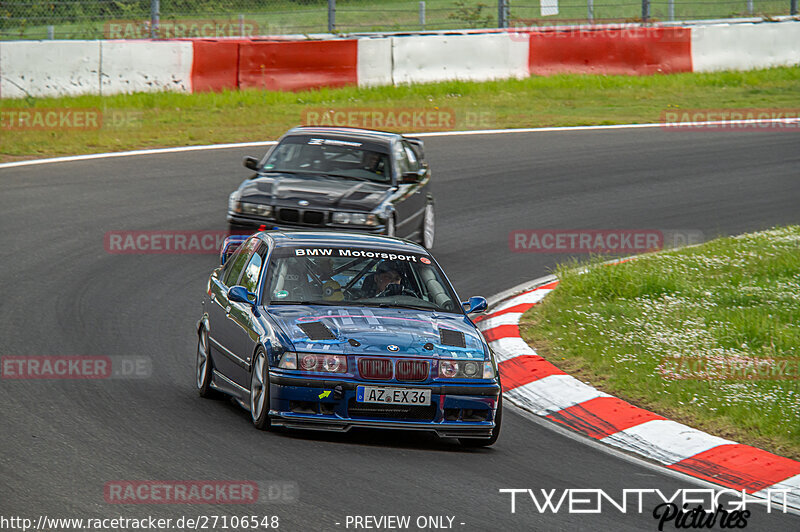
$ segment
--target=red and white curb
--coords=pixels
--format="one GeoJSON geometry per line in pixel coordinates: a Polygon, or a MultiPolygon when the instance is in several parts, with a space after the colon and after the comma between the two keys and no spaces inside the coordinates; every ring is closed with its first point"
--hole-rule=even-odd
{"type": "Polygon", "coordinates": [[[503,299],[475,321],[497,357],[505,399],[526,410],[560,424],[588,437],[657,462],[673,470],[759,497],[770,497],[782,506],[785,494],[788,507],[800,508],[800,462],[772,454],[763,450],[711,435],[640,408],[596,389],[567,374],[537,354],[521,337],[518,325],[522,314],[539,302],[558,285],[558,281],[551,276],[533,282],[521,293],[503,299]]]}

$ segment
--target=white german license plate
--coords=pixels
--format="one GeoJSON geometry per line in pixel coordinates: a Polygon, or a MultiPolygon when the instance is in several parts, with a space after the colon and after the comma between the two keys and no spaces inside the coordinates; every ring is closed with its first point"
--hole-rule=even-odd
{"type": "Polygon", "coordinates": [[[363,403],[396,404],[407,405],[426,405],[430,404],[431,398],[431,389],[417,389],[367,386],[357,386],[356,402],[363,403]]]}

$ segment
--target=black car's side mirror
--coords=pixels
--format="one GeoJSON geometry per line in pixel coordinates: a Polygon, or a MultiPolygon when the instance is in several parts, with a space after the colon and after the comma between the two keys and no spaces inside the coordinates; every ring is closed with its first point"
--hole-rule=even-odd
{"type": "Polygon", "coordinates": [[[256,171],[259,169],[258,166],[259,161],[256,157],[246,156],[243,161],[243,166],[246,168],[256,171]]]}
{"type": "Polygon", "coordinates": [[[407,172],[402,175],[401,184],[411,184],[419,182],[427,173],[427,169],[423,167],[418,170],[414,172],[407,172]]]}
{"type": "Polygon", "coordinates": [[[257,308],[257,297],[255,293],[250,292],[243,286],[238,285],[230,288],[228,292],[228,301],[243,303],[251,305],[254,314],[257,318],[260,314],[257,308]]]}
{"type": "Polygon", "coordinates": [[[462,308],[466,314],[470,314],[485,311],[488,307],[488,303],[486,299],[482,297],[478,296],[473,296],[467,301],[462,303],[462,308]]]}

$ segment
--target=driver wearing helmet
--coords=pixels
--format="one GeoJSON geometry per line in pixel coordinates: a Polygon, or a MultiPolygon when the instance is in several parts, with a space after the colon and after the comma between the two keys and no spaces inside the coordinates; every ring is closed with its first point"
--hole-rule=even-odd
{"type": "Polygon", "coordinates": [[[397,265],[389,261],[384,261],[377,265],[374,277],[376,288],[376,293],[372,297],[381,297],[401,295],[407,295],[416,297],[416,294],[411,290],[403,286],[403,278],[397,265]]]}
{"type": "Polygon", "coordinates": [[[372,151],[365,151],[362,160],[362,169],[380,175],[384,175],[384,157],[380,153],[372,151]]]}

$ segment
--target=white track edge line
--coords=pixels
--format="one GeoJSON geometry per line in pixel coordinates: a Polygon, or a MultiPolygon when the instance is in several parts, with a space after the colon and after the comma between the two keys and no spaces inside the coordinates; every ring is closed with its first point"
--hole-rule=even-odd
{"type": "MultiPolygon", "coordinates": [[[[547,127],[529,128],[477,130],[411,133],[407,136],[420,137],[436,137],[478,135],[509,134],[544,132],[611,130],[653,128],[663,128],[667,130],[679,130],[699,128],[706,126],[722,125],[726,126],[751,124],[755,125],[780,123],[791,124],[800,124],[797,118],[775,118],[773,119],[692,122],[621,124],[547,127]]],[[[134,150],[130,151],[101,153],[19,161],[0,164],[0,169],[34,165],[87,160],[106,158],[208,150],[266,146],[278,141],[267,141],[178,147],[134,150]]]]}
{"type": "Polygon", "coordinates": [[[256,142],[234,143],[163,148],[148,149],[80,155],[42,159],[38,159],[10,162],[0,164],[0,169],[37,165],[90,160],[106,158],[124,157],[150,155],[164,154],[197,151],[227,149],[249,147],[262,147],[276,144],[278,141],[260,141],[256,142]]]}

